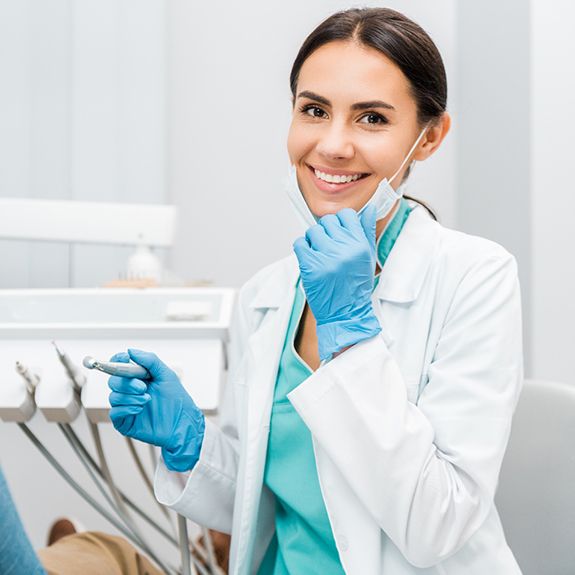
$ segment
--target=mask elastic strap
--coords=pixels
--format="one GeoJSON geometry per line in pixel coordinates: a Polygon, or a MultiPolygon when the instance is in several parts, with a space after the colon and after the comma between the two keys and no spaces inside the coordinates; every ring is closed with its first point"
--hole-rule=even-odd
{"type": "Polygon", "coordinates": [[[409,160],[412,154],[429,128],[429,124],[427,124],[422,130],[412,147],[406,156],[398,169],[394,174],[388,181],[391,185],[392,182],[401,171],[406,164],[409,160]]]}

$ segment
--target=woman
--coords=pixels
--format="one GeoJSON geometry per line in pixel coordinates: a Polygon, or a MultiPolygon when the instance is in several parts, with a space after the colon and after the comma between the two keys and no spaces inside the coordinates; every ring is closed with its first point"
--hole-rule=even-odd
{"type": "Polygon", "coordinates": [[[410,162],[427,160],[440,146],[451,125],[446,109],[446,79],[441,57],[425,31],[404,16],[389,9],[355,9],[333,15],[312,32],[300,50],[292,70],[293,116],[287,146],[295,175],[291,198],[310,228],[295,242],[293,255],[262,270],[241,289],[231,333],[230,369],[220,428],[205,420],[174,374],[153,354],[132,350],[113,359],[143,364],[152,375],[149,382],[111,377],[111,420],[121,433],[162,447],[163,459],[156,476],[157,499],[199,523],[232,535],[230,573],[389,575],[416,574],[512,575],[520,572],[503,533],[493,499],[522,377],[520,299],[515,259],[496,243],[443,228],[418,203],[400,198],[399,186],[408,176],[410,162]]]}

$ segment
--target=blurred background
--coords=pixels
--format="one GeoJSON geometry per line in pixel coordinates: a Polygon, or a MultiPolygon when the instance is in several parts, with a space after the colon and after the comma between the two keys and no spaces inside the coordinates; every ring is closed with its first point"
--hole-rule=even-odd
{"type": "MultiPolygon", "coordinates": [[[[192,2],[177,0],[0,0],[0,197],[176,205],[179,223],[173,248],[157,251],[166,268],[181,282],[209,281],[218,286],[238,287],[261,267],[288,254],[300,228],[282,188],[288,167],[286,139],[291,112],[288,76],[294,57],[305,36],[326,16],[351,4],[337,0],[192,2]]],[[[566,0],[401,0],[384,3],[403,12],[428,30],[444,57],[449,83],[449,107],[454,129],[437,155],[416,167],[409,184],[409,193],[431,204],[444,225],[498,241],[517,257],[522,285],[526,376],[575,383],[571,362],[575,316],[575,272],[571,250],[575,244],[575,185],[571,168],[575,127],[575,77],[573,72],[575,4],[566,0]]],[[[121,277],[131,248],[0,239],[0,288],[93,287],[121,277]]],[[[10,426],[0,424],[0,456],[35,546],[42,544],[46,526],[55,514],[70,507],[81,510],[83,503],[71,499],[51,470],[38,465],[38,456],[10,426]],[[55,494],[46,502],[46,489],[55,494]],[[30,488],[42,484],[42,493],[30,488]]],[[[380,6],[381,2],[366,1],[361,6],[380,6]]]]}

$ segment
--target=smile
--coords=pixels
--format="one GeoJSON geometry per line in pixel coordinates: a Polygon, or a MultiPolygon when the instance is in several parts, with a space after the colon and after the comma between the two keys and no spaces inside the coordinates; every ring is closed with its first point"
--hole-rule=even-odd
{"type": "Polygon", "coordinates": [[[357,182],[370,175],[367,173],[338,171],[337,173],[329,172],[324,168],[322,169],[309,165],[308,166],[313,175],[316,186],[323,191],[329,192],[342,191],[352,186],[357,182]]]}
{"type": "Polygon", "coordinates": [[[361,178],[363,174],[349,175],[351,176],[336,175],[328,174],[320,171],[314,168],[314,173],[317,178],[329,183],[334,183],[338,184],[343,183],[349,183],[357,180],[361,178]]]}

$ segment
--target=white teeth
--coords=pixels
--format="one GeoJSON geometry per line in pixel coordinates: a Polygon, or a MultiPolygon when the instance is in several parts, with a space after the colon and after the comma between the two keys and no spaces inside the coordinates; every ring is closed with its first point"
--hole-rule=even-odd
{"type": "Polygon", "coordinates": [[[334,175],[324,173],[314,168],[314,172],[317,178],[330,183],[349,183],[358,180],[361,176],[361,174],[357,174],[352,176],[334,175]]]}

